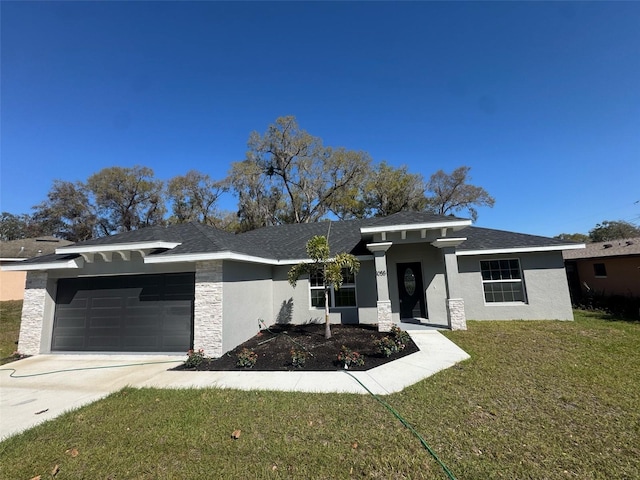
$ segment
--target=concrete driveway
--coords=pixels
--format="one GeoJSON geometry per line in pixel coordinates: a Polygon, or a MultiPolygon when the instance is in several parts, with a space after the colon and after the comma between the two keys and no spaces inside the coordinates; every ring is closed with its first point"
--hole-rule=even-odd
{"type": "Polygon", "coordinates": [[[409,386],[469,358],[468,354],[436,330],[411,330],[409,333],[420,351],[369,370],[353,372],[337,371],[308,372],[303,370],[270,372],[250,371],[213,371],[207,372],[167,371],[185,360],[187,356],[147,355],[63,355],[40,355],[18,361],[0,367],[0,440],[104,397],[126,386],[162,388],[226,388],[248,390],[272,390],[306,392],[330,392],[386,395],[400,391],[409,386]],[[7,369],[15,368],[16,372],[12,378],[7,369]]]}
{"type": "Polygon", "coordinates": [[[126,386],[139,386],[159,375],[185,360],[187,356],[146,355],[59,355],[39,355],[0,366],[0,440],[58,416],[65,412],[98,400],[126,386]],[[11,372],[4,369],[15,369],[14,377],[10,377],[11,372]]]}

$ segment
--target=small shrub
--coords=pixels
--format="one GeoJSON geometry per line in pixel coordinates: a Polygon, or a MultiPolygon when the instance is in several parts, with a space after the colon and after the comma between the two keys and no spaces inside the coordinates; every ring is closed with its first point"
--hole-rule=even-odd
{"type": "Polygon", "coordinates": [[[378,352],[385,357],[389,357],[393,354],[398,352],[400,349],[398,345],[394,339],[389,336],[385,336],[381,338],[374,340],[374,346],[378,352]]]}
{"type": "Polygon", "coordinates": [[[410,337],[408,333],[402,330],[397,326],[393,326],[388,336],[382,337],[384,338],[374,340],[374,346],[379,353],[385,357],[389,357],[393,354],[397,353],[403,350],[410,341],[410,337]]]}
{"type": "Polygon", "coordinates": [[[390,334],[391,337],[398,346],[398,351],[402,351],[411,340],[410,335],[405,331],[394,325],[391,329],[390,334]]]}
{"type": "Polygon", "coordinates": [[[252,368],[256,364],[258,357],[257,353],[253,350],[248,348],[244,348],[237,354],[237,361],[236,366],[243,368],[252,368]]]}
{"type": "Polygon", "coordinates": [[[303,350],[299,350],[291,349],[291,363],[294,368],[303,368],[306,362],[307,356],[307,352],[303,350]]]}
{"type": "Polygon", "coordinates": [[[343,345],[340,350],[337,356],[337,359],[340,365],[345,369],[347,369],[351,366],[363,366],[365,362],[364,361],[364,357],[359,353],[351,350],[343,345]]]}
{"type": "Polygon", "coordinates": [[[187,359],[184,363],[185,368],[197,368],[203,362],[205,358],[203,349],[196,350],[190,349],[187,353],[187,359]]]}

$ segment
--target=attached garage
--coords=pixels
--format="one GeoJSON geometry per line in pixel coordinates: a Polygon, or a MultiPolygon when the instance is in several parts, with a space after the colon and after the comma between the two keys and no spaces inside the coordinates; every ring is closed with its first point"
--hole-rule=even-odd
{"type": "Polygon", "coordinates": [[[171,273],[167,274],[67,278],[58,279],[55,312],[51,347],[51,351],[152,352],[186,352],[193,343],[193,314],[195,283],[195,273],[171,273]]]}

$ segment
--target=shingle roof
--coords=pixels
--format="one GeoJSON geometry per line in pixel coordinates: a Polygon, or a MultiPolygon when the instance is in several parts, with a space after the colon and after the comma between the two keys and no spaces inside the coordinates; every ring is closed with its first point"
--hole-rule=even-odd
{"type": "Polygon", "coordinates": [[[569,250],[563,252],[563,258],[568,259],[595,258],[619,256],[640,255],[640,237],[624,239],[603,242],[591,243],[587,243],[585,249],[579,250],[569,250]]]}
{"type": "Polygon", "coordinates": [[[461,218],[450,215],[445,216],[424,212],[403,211],[388,216],[369,219],[370,226],[385,226],[398,225],[421,224],[431,223],[454,222],[465,220],[461,218]]]}
{"type": "MultiPolygon", "coordinates": [[[[194,223],[183,224],[166,227],[152,227],[82,242],[75,246],[108,245],[162,241],[180,243],[174,248],[150,253],[150,257],[168,257],[184,255],[228,252],[273,260],[298,260],[307,258],[306,243],[314,235],[329,235],[332,252],[347,252],[356,255],[371,255],[365,245],[371,238],[363,238],[360,228],[373,226],[418,225],[428,223],[457,222],[464,219],[448,216],[441,216],[418,212],[401,212],[388,217],[341,221],[327,221],[305,224],[292,224],[266,227],[240,234],[233,234],[210,226],[194,223]]],[[[468,238],[457,249],[461,251],[494,250],[511,248],[572,247],[575,243],[550,238],[505,231],[468,226],[458,231],[455,236],[468,238]]],[[[47,255],[24,263],[43,263],[71,259],[78,255],[47,255]]]]}
{"type": "Polygon", "coordinates": [[[55,249],[66,245],[70,245],[72,242],[54,237],[50,236],[29,238],[0,242],[0,257],[4,259],[26,259],[34,257],[39,257],[53,253],[55,249]]]}
{"type": "Polygon", "coordinates": [[[546,237],[492,229],[470,226],[456,232],[456,236],[468,238],[456,249],[460,251],[494,250],[522,248],[558,247],[567,246],[570,248],[579,244],[573,242],[546,237]]]}

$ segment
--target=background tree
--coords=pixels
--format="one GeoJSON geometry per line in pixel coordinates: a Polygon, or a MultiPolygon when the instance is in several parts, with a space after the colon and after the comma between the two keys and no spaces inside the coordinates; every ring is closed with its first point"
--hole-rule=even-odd
{"type": "Polygon", "coordinates": [[[166,211],[163,194],[163,181],[155,180],[153,170],[147,167],[135,166],[131,168],[119,167],[110,167],[102,170],[88,178],[87,187],[93,197],[101,235],[108,235],[142,228],[147,226],[163,224],[166,211]]]}
{"type": "Polygon", "coordinates": [[[34,207],[33,220],[38,224],[41,231],[74,242],[82,241],[92,238],[96,232],[97,220],[94,207],[89,198],[90,194],[85,185],[80,182],[75,183],[61,180],[55,180],[51,189],[47,194],[47,199],[34,207]]]}
{"type": "Polygon", "coordinates": [[[274,187],[269,185],[269,179],[258,164],[250,160],[233,163],[227,180],[238,198],[238,231],[242,232],[280,223],[277,216],[283,205],[281,192],[274,187]]]}
{"type": "Polygon", "coordinates": [[[53,232],[47,232],[42,230],[39,225],[30,214],[12,214],[8,212],[2,212],[0,215],[0,240],[7,241],[34,237],[53,234],[53,232]]]}
{"type": "Polygon", "coordinates": [[[420,211],[425,209],[427,202],[424,192],[424,181],[421,175],[408,173],[406,166],[395,168],[382,161],[375,169],[366,183],[364,195],[368,215],[385,216],[404,211],[420,211]]]}
{"type": "Polygon", "coordinates": [[[342,286],[343,280],[343,269],[348,269],[350,273],[355,274],[359,271],[360,264],[356,257],[347,253],[340,253],[331,258],[329,243],[327,237],[323,236],[314,236],[307,242],[306,247],[308,257],[313,261],[310,263],[300,263],[292,267],[288,274],[288,281],[295,288],[298,280],[303,275],[320,275],[323,281],[324,293],[325,325],[325,338],[331,338],[331,333],[329,317],[329,295],[331,286],[338,289],[342,286]]]}
{"type": "Polygon", "coordinates": [[[495,201],[484,188],[468,184],[470,167],[462,166],[457,168],[450,174],[446,174],[443,170],[439,170],[431,176],[426,186],[427,192],[433,193],[428,198],[428,210],[441,215],[445,215],[459,211],[468,211],[472,219],[476,222],[478,215],[476,207],[493,207],[495,201]]]}
{"type": "Polygon", "coordinates": [[[569,233],[561,233],[561,234],[554,236],[554,238],[562,240],[571,241],[575,242],[586,243],[590,241],[589,236],[585,234],[579,233],[567,234],[569,233]]]}
{"type": "Polygon", "coordinates": [[[622,220],[610,221],[605,220],[601,223],[597,224],[593,229],[589,231],[589,237],[592,242],[601,242],[640,236],[640,226],[622,220]]]}
{"type": "Polygon", "coordinates": [[[300,129],[294,116],[278,117],[263,135],[253,132],[248,141],[249,149],[245,161],[232,164],[230,181],[239,196],[239,213],[245,225],[256,224],[306,223],[320,220],[341,200],[346,198],[345,193],[363,179],[370,162],[367,153],[351,151],[341,148],[333,149],[324,147],[321,140],[300,129]]]}
{"type": "Polygon", "coordinates": [[[191,169],[185,176],[177,176],[169,180],[167,187],[167,200],[171,202],[172,214],[168,223],[179,223],[198,222],[209,225],[216,225],[220,223],[220,215],[216,208],[216,204],[221,195],[229,189],[223,181],[215,181],[208,175],[191,169]]]}

